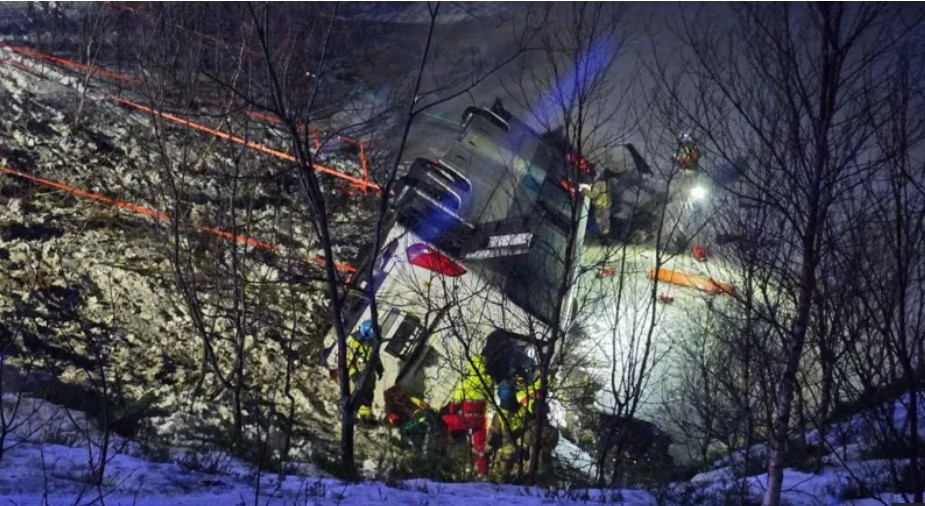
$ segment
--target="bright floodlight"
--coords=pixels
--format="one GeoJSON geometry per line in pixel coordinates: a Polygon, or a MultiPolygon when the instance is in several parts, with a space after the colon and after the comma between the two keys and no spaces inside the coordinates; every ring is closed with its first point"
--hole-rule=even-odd
{"type": "Polygon", "coordinates": [[[699,186],[694,186],[691,190],[690,195],[692,200],[698,201],[702,200],[707,197],[708,192],[705,186],[697,185],[699,186]]]}

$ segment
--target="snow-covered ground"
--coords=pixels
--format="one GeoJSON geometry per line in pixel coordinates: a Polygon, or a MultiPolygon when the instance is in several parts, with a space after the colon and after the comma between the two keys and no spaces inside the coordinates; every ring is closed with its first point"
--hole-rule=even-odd
{"type": "MultiPolygon", "coordinates": [[[[425,505],[469,505],[482,502],[517,505],[586,504],[610,504],[630,506],[739,504],[737,499],[758,500],[766,485],[766,474],[738,477],[731,470],[744,456],[739,452],[718,461],[716,468],[693,477],[689,482],[669,484],[658,490],[605,490],[591,489],[557,490],[487,483],[441,483],[418,479],[388,482],[376,481],[349,483],[331,477],[309,464],[292,465],[293,473],[283,477],[274,473],[263,473],[220,450],[171,448],[155,452],[113,435],[101,485],[93,485],[91,469],[98,467],[101,435],[84,415],[34,398],[19,399],[20,415],[30,415],[5,438],[0,466],[0,505],[63,505],[101,503],[112,505],[207,505],[246,504],[269,505],[359,505],[370,504],[425,505]]],[[[864,506],[909,500],[898,493],[875,493],[874,497],[855,499],[844,498],[860,477],[866,484],[883,480],[887,464],[884,460],[852,460],[843,466],[827,465],[819,475],[786,468],[783,501],[789,506],[864,506]]],[[[866,425],[863,414],[833,428],[837,432],[866,425]]],[[[2,404],[8,416],[17,402],[17,396],[6,394],[2,404]]],[[[900,427],[904,422],[902,401],[895,403],[900,427]]],[[[761,454],[763,445],[751,448],[752,454],[761,454]]],[[[855,431],[855,438],[868,431],[855,431]]],[[[808,441],[817,436],[807,433],[808,441]]]]}
{"type": "MultiPolygon", "coordinates": [[[[883,402],[878,408],[853,415],[845,421],[828,426],[823,439],[816,429],[804,434],[805,443],[818,446],[824,440],[825,453],[819,473],[785,468],[784,495],[785,504],[798,505],[831,505],[835,504],[868,505],[912,502],[912,493],[882,492],[897,475],[902,476],[909,461],[896,455],[879,455],[886,452],[878,450],[890,436],[884,439],[884,433],[910,435],[908,415],[911,400],[907,394],[894,400],[883,402]],[[849,496],[858,496],[853,499],[844,499],[849,496]]],[[[757,496],[763,493],[767,484],[767,474],[736,478],[732,469],[742,466],[747,454],[741,449],[718,460],[713,469],[693,477],[690,483],[712,492],[742,488],[757,496]]],[[[767,448],[763,443],[749,448],[749,458],[764,464],[767,448]]],[[[925,410],[925,397],[919,396],[917,411],[925,410]]],[[[918,426],[918,438],[925,438],[925,427],[918,426]]]]}
{"type": "Polygon", "coordinates": [[[40,400],[7,394],[2,401],[7,416],[18,403],[21,421],[2,444],[0,463],[0,505],[65,505],[98,503],[112,505],[214,505],[250,504],[267,505],[353,505],[376,504],[420,505],[429,504],[467,505],[487,501],[517,505],[606,503],[632,505],[652,505],[652,496],[645,491],[577,490],[567,492],[487,483],[440,483],[417,479],[404,481],[347,483],[329,476],[309,464],[292,465],[297,473],[282,477],[274,473],[262,473],[222,451],[203,449],[196,451],[174,448],[154,452],[115,435],[111,441],[101,485],[96,486],[91,477],[99,465],[101,435],[84,415],[40,400]]]}

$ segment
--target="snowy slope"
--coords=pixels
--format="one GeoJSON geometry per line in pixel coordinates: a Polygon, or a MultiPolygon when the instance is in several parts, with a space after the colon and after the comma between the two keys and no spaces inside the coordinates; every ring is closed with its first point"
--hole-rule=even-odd
{"type": "MultiPolygon", "coordinates": [[[[383,504],[404,505],[438,504],[465,505],[487,501],[516,505],[609,503],[631,506],[653,504],[652,495],[642,491],[608,491],[580,490],[569,492],[484,483],[457,484],[412,480],[391,483],[371,482],[351,484],[325,476],[311,465],[299,465],[300,476],[266,473],[258,476],[252,467],[217,450],[196,455],[175,448],[154,462],[145,459],[146,453],[135,444],[115,438],[112,444],[122,450],[109,452],[103,486],[98,488],[89,483],[89,461],[98,462],[98,433],[82,415],[43,401],[26,398],[22,400],[23,411],[32,414],[4,443],[0,471],[0,504],[35,505],[39,504],[66,505],[91,503],[102,497],[106,505],[228,505],[237,504],[286,505],[292,504],[343,505],[383,504]],[[50,442],[63,440],[70,444],[50,442]]],[[[8,414],[16,398],[7,394],[4,404],[8,414]]]]}
{"type": "MultiPolygon", "coordinates": [[[[197,431],[226,426],[230,414],[224,397],[207,401],[189,394],[187,368],[203,344],[193,329],[191,312],[179,294],[171,266],[165,254],[169,228],[145,215],[30,181],[28,177],[44,179],[156,211],[170,210],[178,203],[193,226],[229,229],[224,184],[235,147],[201,135],[180,141],[184,133],[177,129],[164,130],[165,150],[171,153],[185,149],[205,157],[196,170],[183,171],[182,195],[174,201],[162,191],[166,165],[157,165],[153,148],[157,136],[148,116],[119,108],[106,96],[105,83],[93,82],[79,123],[74,122],[75,77],[65,69],[20,57],[5,47],[0,50],[0,165],[21,174],[0,173],[0,317],[0,333],[10,331],[26,353],[3,352],[7,365],[38,360],[35,370],[49,371],[56,382],[83,387],[88,382],[80,366],[88,351],[73,341],[86,329],[96,329],[102,343],[113,345],[106,356],[108,373],[119,377],[126,399],[154,398],[153,409],[173,414],[169,422],[160,425],[164,438],[187,438],[197,431]],[[46,353],[70,349],[74,353],[46,353]]],[[[317,266],[301,259],[319,255],[299,199],[271,184],[258,183],[254,188],[254,209],[247,226],[249,236],[280,246],[275,257],[268,258],[251,250],[246,258],[250,280],[285,284],[278,299],[250,293],[266,310],[248,310],[254,321],[265,317],[253,342],[261,348],[248,362],[246,374],[275,389],[285,386],[285,345],[274,332],[287,317],[299,319],[292,331],[303,355],[310,358],[313,341],[307,336],[325,324],[324,292],[316,281],[317,266]],[[283,292],[301,310],[297,316],[283,306],[283,292]]],[[[299,448],[317,447],[333,438],[328,412],[335,412],[334,387],[307,357],[293,373],[295,416],[318,439],[299,448]]],[[[365,238],[358,223],[372,200],[340,199],[330,210],[337,257],[350,261],[365,238]]],[[[180,246],[199,247],[200,254],[213,260],[198,272],[221,266],[230,244],[216,235],[185,234],[180,246]]],[[[276,169],[278,160],[250,151],[241,163],[253,172],[276,169]]],[[[222,288],[203,288],[203,304],[219,306],[228,294],[222,288]]],[[[211,328],[223,343],[231,328],[226,318],[210,318],[211,328]]],[[[221,368],[231,354],[217,349],[221,368]]],[[[328,191],[342,193],[341,187],[330,183],[328,191]]]]}
{"type": "MultiPolygon", "coordinates": [[[[216,450],[195,454],[175,448],[155,461],[136,444],[115,438],[112,444],[121,450],[110,451],[103,486],[97,488],[88,483],[88,460],[98,461],[98,448],[86,441],[98,441],[99,435],[83,415],[43,401],[24,398],[23,409],[33,415],[4,442],[0,471],[0,504],[37,505],[89,504],[101,497],[108,505],[224,505],[239,504],[284,505],[294,504],[335,505],[391,504],[396,505],[469,505],[481,502],[518,505],[575,504],[610,504],[630,506],[735,504],[741,490],[748,499],[759,499],[766,485],[766,474],[735,478],[730,470],[739,453],[718,461],[723,466],[697,475],[688,482],[672,484],[659,491],[585,489],[561,491],[485,483],[441,483],[425,480],[349,483],[327,476],[309,464],[298,465],[299,475],[262,474],[258,477],[255,468],[216,450]]],[[[856,475],[875,480],[885,464],[881,461],[856,461],[844,466],[828,466],[819,475],[790,469],[785,470],[783,503],[793,506],[862,506],[904,501],[902,494],[880,493],[875,497],[841,500],[856,475]]],[[[8,394],[3,401],[8,412],[16,398],[8,394]]],[[[860,415],[843,424],[857,426],[864,417],[860,415]]],[[[752,448],[752,453],[761,453],[761,445],[752,448]]]]}
{"type": "MultiPolygon", "coordinates": [[[[829,426],[824,437],[827,454],[822,457],[823,466],[819,473],[785,469],[784,476],[783,499],[786,504],[797,506],[826,505],[868,505],[912,502],[910,493],[887,492],[894,471],[901,470],[909,461],[894,455],[890,458],[872,458],[870,451],[875,450],[882,440],[884,430],[909,435],[908,417],[909,397],[905,395],[884,403],[876,409],[856,414],[845,421],[829,426]],[[846,499],[851,496],[859,496],[859,499],[846,499]]],[[[735,478],[733,469],[744,461],[744,451],[737,451],[717,461],[715,469],[699,474],[691,479],[690,485],[715,496],[741,488],[754,497],[761,497],[767,485],[767,474],[735,478]]],[[[763,463],[768,449],[763,443],[749,448],[750,455],[763,463]]],[[[820,441],[819,432],[813,429],[803,436],[807,444],[817,445],[820,441]]],[[[925,397],[919,397],[918,411],[925,409],[925,397]]],[[[925,428],[920,426],[918,432],[920,439],[925,435],[925,428]]]]}
{"type": "MultiPolygon", "coordinates": [[[[652,367],[652,379],[641,403],[639,417],[658,423],[661,414],[658,408],[661,404],[670,400],[669,394],[674,386],[670,373],[673,363],[669,353],[673,341],[700,325],[709,305],[728,302],[724,295],[711,295],[695,289],[659,282],[657,294],[671,298],[670,304],[652,300],[653,283],[646,274],[657,266],[656,249],[642,246],[607,248],[588,247],[584,262],[597,268],[582,279],[583,299],[589,303],[580,309],[580,317],[589,338],[583,345],[583,351],[590,361],[589,371],[606,386],[597,400],[603,409],[610,410],[614,405],[613,393],[610,388],[612,373],[619,379],[626,368],[634,366],[628,361],[643,359],[645,340],[651,339],[652,346],[646,367],[652,367]],[[604,278],[596,276],[603,265],[615,269],[615,274],[604,278]]],[[[661,251],[661,267],[686,273],[702,275],[724,282],[736,282],[735,268],[714,258],[702,264],[686,253],[673,256],[661,251]]]]}

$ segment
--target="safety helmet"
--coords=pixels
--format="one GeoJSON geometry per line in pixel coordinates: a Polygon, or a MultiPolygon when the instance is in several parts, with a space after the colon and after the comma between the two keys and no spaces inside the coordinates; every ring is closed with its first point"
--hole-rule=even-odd
{"type": "Polygon", "coordinates": [[[360,335],[361,339],[365,341],[369,341],[373,339],[375,335],[372,322],[370,319],[366,319],[361,323],[360,330],[360,335]]]}
{"type": "Polygon", "coordinates": [[[678,138],[680,142],[692,142],[693,138],[692,134],[690,130],[684,129],[686,130],[682,130],[678,135],[678,138]]]}

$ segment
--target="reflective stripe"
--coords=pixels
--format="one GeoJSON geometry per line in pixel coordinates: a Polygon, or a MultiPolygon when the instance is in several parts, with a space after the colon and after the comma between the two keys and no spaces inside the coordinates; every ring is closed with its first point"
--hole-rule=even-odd
{"type": "Polygon", "coordinates": [[[413,396],[409,396],[409,399],[416,409],[420,410],[429,408],[429,405],[421,399],[417,397],[413,396]]]}
{"type": "MultiPolygon", "coordinates": [[[[527,412],[533,413],[534,401],[538,398],[541,387],[541,378],[538,377],[533,383],[518,391],[516,397],[520,405],[525,407],[527,412]]],[[[551,381],[547,382],[547,387],[551,387],[551,381]]]]}

